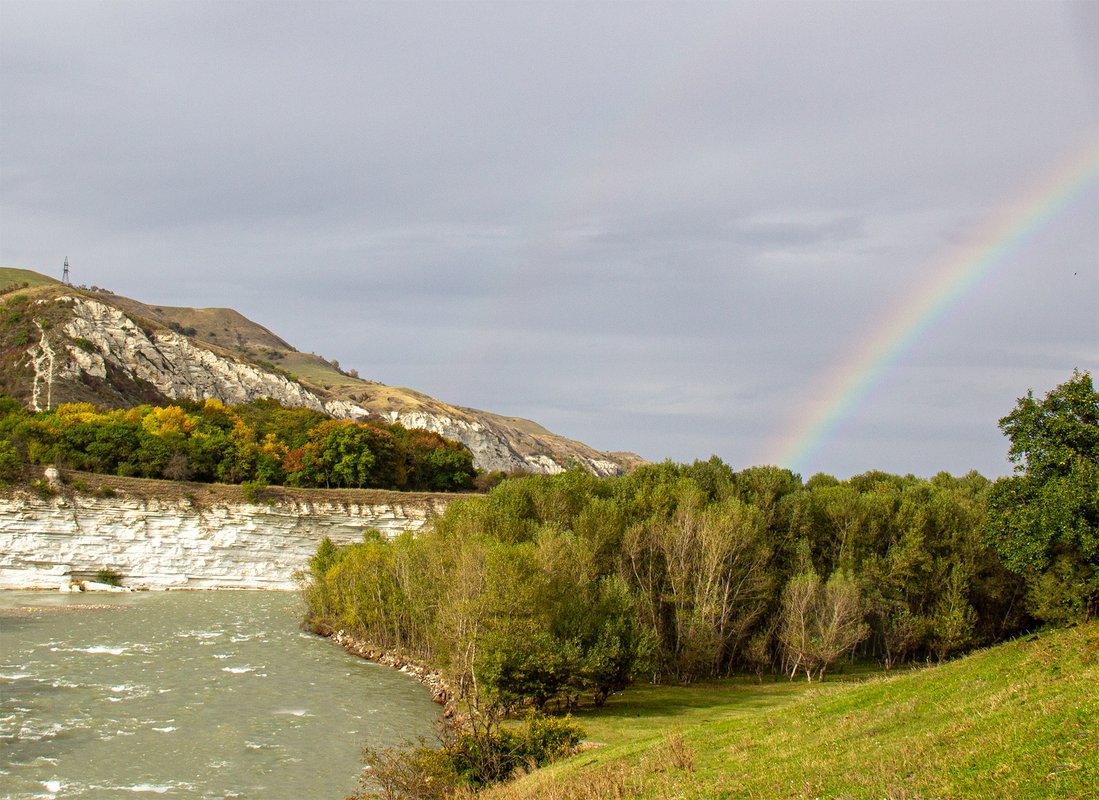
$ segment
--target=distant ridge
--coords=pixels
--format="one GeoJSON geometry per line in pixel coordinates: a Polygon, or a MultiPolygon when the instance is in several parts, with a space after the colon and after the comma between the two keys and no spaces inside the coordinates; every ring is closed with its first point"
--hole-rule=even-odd
{"type": "Polygon", "coordinates": [[[607,453],[551,432],[532,421],[449,404],[416,391],[364,379],[315,354],[299,352],[278,335],[229,308],[191,308],[149,304],[94,287],[70,286],[30,270],[0,267],[0,390],[33,409],[54,407],[63,402],[90,402],[99,406],[126,407],[147,402],[211,398],[234,404],[268,397],[285,405],[310,407],[346,419],[380,419],[438,433],[468,446],[479,469],[553,474],[577,464],[598,475],[620,474],[645,461],[633,453],[607,453]]]}

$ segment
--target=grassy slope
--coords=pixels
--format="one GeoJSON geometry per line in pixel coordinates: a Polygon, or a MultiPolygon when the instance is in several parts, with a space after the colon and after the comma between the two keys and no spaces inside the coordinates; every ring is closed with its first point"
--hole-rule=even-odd
{"type": "Polygon", "coordinates": [[[60,284],[60,281],[33,271],[18,268],[0,267],[0,290],[14,284],[27,283],[30,288],[46,285],[60,284]]]}
{"type": "Polygon", "coordinates": [[[612,698],[605,709],[579,715],[592,740],[607,744],[484,796],[484,800],[591,798],[598,797],[700,798],[1095,798],[1099,792],[1099,622],[1012,642],[942,666],[889,676],[812,685],[731,681],[690,688],[644,687],[612,698]]]}

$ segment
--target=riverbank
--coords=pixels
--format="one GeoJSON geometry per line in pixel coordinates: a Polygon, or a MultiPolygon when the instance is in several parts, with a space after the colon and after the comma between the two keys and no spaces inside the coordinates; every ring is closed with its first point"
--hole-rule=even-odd
{"type": "Polygon", "coordinates": [[[432,669],[422,662],[396,650],[379,648],[356,638],[340,630],[322,629],[313,632],[330,639],[349,653],[371,662],[390,667],[412,678],[426,687],[432,692],[432,701],[444,706],[443,717],[450,717],[454,714],[453,694],[442,672],[432,669]]]}

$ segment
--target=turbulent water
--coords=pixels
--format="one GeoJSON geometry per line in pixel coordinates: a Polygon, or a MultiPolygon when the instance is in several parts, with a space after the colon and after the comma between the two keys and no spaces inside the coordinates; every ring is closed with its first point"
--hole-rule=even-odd
{"type": "Polygon", "coordinates": [[[426,689],[400,673],[350,656],[329,642],[299,631],[300,599],[292,593],[221,591],[77,595],[18,592],[0,593],[0,798],[263,798],[267,800],[341,800],[355,788],[363,744],[386,745],[431,734],[438,713],[426,689]]]}

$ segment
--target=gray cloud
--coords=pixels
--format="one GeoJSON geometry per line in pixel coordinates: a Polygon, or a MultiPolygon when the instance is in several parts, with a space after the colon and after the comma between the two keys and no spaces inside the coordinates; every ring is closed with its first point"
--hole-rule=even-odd
{"type": "MultiPolygon", "coordinates": [[[[618,3],[104,2],[0,1],[0,261],[55,274],[67,254],[77,280],[162,304],[232,305],[307,351],[320,352],[379,380],[412,386],[449,401],[527,417],[596,446],[688,461],[715,453],[740,466],[765,457],[805,410],[829,399],[813,395],[945,265],[961,265],[965,246],[986,241],[1069,155],[1097,139],[1097,16],[1089,3],[618,3]]],[[[1098,362],[1099,193],[1094,182],[1075,201],[1022,240],[994,252],[995,266],[895,357],[866,397],[798,469],[846,475],[872,468],[931,475],[941,469],[1004,473],[1006,448],[995,423],[1030,386],[1041,392],[1098,362]]]]}

